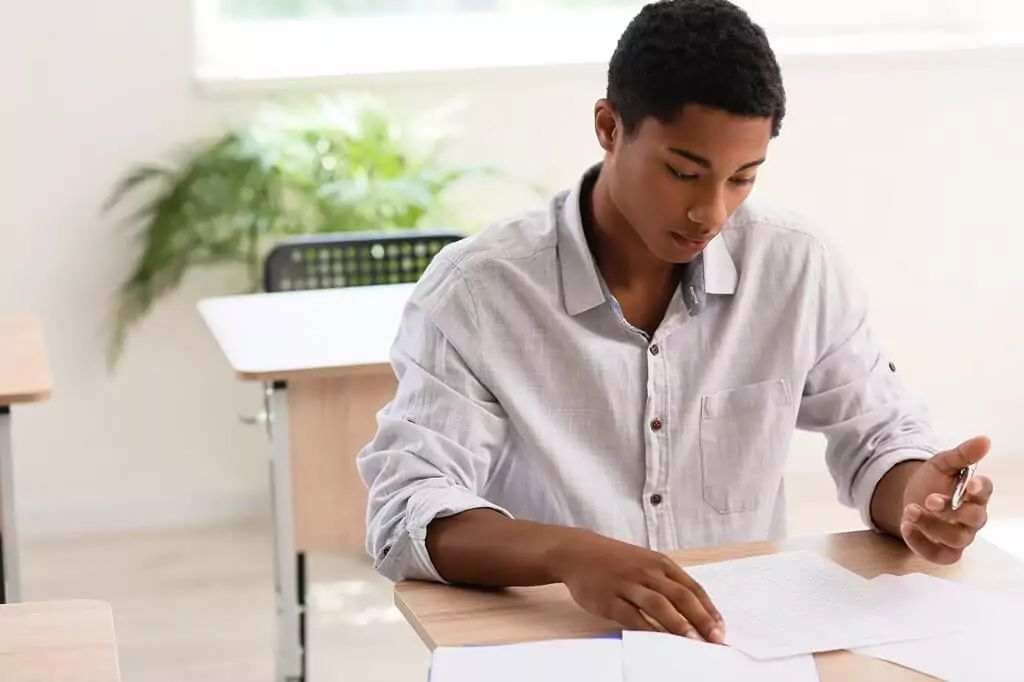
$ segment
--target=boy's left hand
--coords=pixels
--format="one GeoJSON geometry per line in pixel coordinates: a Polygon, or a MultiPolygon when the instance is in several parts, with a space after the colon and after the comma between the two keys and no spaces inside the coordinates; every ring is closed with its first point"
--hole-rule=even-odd
{"type": "Polygon", "coordinates": [[[965,442],[955,449],[939,453],[918,467],[907,481],[903,499],[904,507],[900,527],[902,537],[910,549],[927,560],[939,564],[952,564],[959,560],[965,548],[973,542],[977,533],[987,522],[987,506],[993,491],[992,481],[988,477],[976,475],[969,481],[962,504],[955,512],[951,508],[951,497],[959,470],[977,463],[987,455],[992,444],[986,437],[977,437],[965,442]]]}

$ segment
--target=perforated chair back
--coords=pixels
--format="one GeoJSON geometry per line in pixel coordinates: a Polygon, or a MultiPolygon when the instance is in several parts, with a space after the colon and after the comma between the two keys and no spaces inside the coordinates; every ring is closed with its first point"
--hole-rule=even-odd
{"type": "Polygon", "coordinates": [[[266,257],[264,264],[264,289],[269,292],[307,290],[416,282],[439,251],[445,246],[466,236],[456,231],[393,230],[389,231],[337,233],[289,238],[277,244],[266,257]]]}

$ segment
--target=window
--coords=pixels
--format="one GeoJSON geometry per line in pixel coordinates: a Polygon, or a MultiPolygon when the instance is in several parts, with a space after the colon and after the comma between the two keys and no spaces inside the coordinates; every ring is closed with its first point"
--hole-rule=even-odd
{"type": "MultiPolygon", "coordinates": [[[[646,3],[642,0],[197,0],[200,74],[205,79],[221,80],[295,78],[340,75],[579,63],[604,63],[613,51],[617,38],[632,16],[646,3]]],[[[816,39],[820,44],[842,36],[886,35],[891,36],[962,34],[976,27],[979,3],[973,0],[861,0],[846,2],[827,0],[738,0],[767,31],[777,46],[791,40],[816,39]]]]}

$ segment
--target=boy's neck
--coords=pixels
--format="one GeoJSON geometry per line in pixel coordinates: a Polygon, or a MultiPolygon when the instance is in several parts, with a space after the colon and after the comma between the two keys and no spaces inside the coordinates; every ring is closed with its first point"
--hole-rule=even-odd
{"type": "Polygon", "coordinates": [[[676,265],[662,260],[654,256],[613,202],[603,173],[600,173],[588,191],[584,191],[581,203],[584,230],[590,250],[609,289],[661,289],[678,284],[679,269],[676,265]]]}

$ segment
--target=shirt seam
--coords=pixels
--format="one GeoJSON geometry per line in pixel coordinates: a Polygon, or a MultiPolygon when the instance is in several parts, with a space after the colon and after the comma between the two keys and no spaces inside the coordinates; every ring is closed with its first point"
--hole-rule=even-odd
{"type": "MultiPolygon", "coordinates": [[[[469,298],[470,304],[473,327],[476,332],[479,333],[480,324],[479,320],[478,303],[471,284],[469,275],[454,261],[449,257],[438,254],[459,276],[459,282],[464,285],[466,291],[469,298]]],[[[482,361],[482,357],[479,344],[470,344],[474,346],[474,364],[478,366],[478,371],[482,374],[487,371],[485,365],[482,361]]],[[[485,379],[481,383],[487,384],[490,377],[479,377],[485,379]]],[[[454,291],[454,286],[445,296],[451,296],[454,291]]]]}

